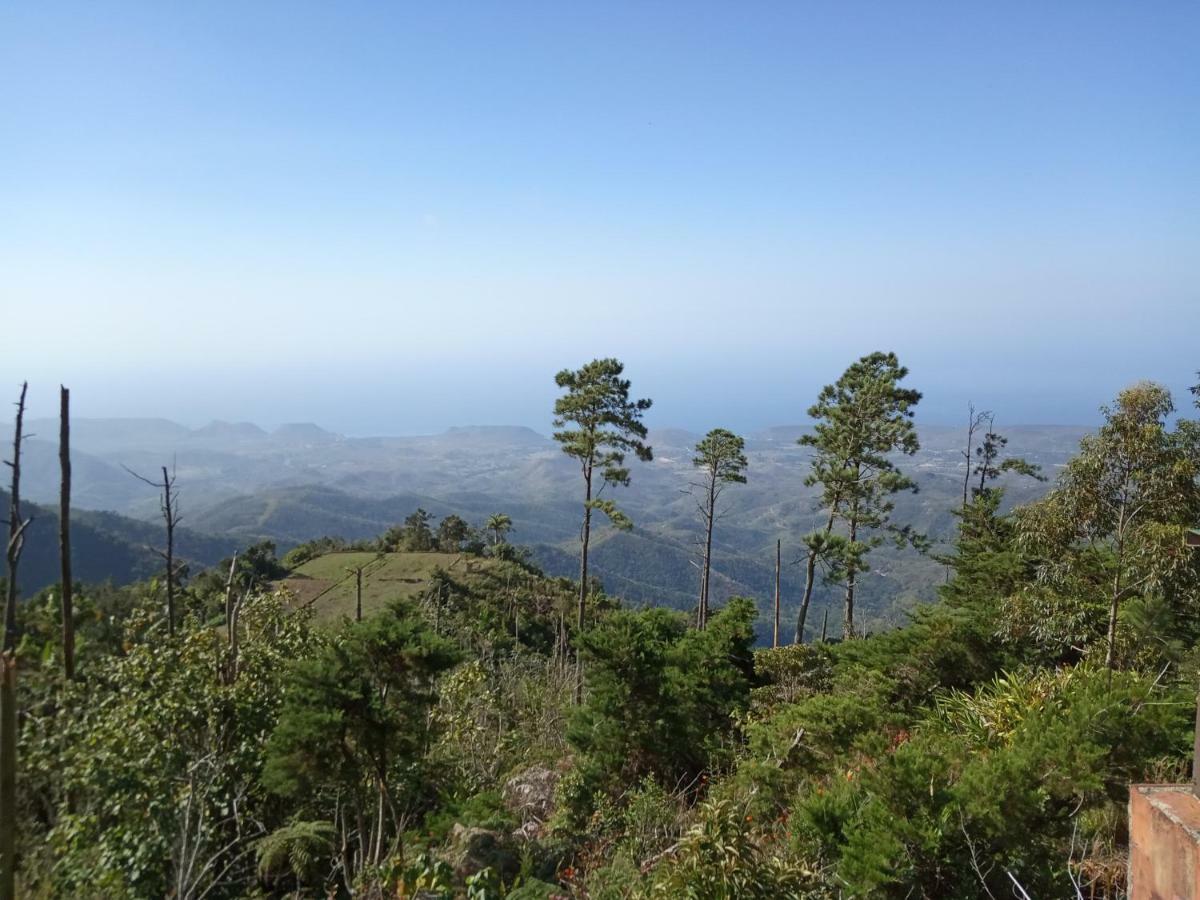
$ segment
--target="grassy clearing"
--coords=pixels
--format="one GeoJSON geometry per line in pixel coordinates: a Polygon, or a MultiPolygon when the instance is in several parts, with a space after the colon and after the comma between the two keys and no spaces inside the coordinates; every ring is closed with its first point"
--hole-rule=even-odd
{"type": "Polygon", "coordinates": [[[391,600],[416,596],[426,587],[435,569],[440,567],[459,578],[487,567],[488,561],[456,554],[435,552],[403,552],[380,554],[368,552],[335,552],[313,559],[299,567],[279,584],[296,595],[297,605],[312,605],[317,621],[333,622],[343,617],[353,617],[355,612],[355,579],[353,573],[358,566],[363,568],[363,611],[365,616],[384,608],[391,600]]]}

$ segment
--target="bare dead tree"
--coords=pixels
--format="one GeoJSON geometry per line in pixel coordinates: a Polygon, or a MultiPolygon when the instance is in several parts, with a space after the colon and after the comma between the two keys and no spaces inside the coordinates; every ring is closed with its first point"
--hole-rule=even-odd
{"type": "Polygon", "coordinates": [[[8,578],[5,606],[3,652],[8,653],[15,649],[16,633],[17,571],[24,543],[24,534],[33,518],[25,520],[21,519],[20,498],[21,451],[23,438],[23,421],[28,383],[23,383],[17,404],[12,460],[4,462],[11,469],[9,517],[7,523],[9,527],[9,536],[6,548],[6,558],[8,578]]]}
{"type": "Polygon", "coordinates": [[[174,468],[169,472],[166,466],[161,467],[161,482],[151,480],[124,466],[129,474],[160,491],[160,508],[166,528],[166,550],[157,552],[164,559],[165,567],[166,595],[168,634],[173,637],[175,632],[175,586],[177,571],[174,559],[174,540],[175,530],[180,520],[178,509],[178,493],[175,487],[175,475],[174,468]]]}
{"type": "Polygon", "coordinates": [[[6,462],[11,471],[10,493],[9,530],[6,552],[7,575],[4,620],[3,646],[0,655],[0,900],[15,900],[15,859],[17,816],[16,776],[17,735],[16,656],[16,607],[18,595],[18,568],[24,544],[25,532],[33,519],[22,519],[20,505],[21,449],[27,385],[24,381],[17,404],[12,460],[6,462]]]}
{"type": "Polygon", "coordinates": [[[965,460],[966,466],[966,473],[963,480],[962,503],[962,508],[966,510],[969,500],[969,487],[972,474],[973,456],[973,442],[975,433],[986,423],[990,423],[993,414],[989,411],[976,412],[973,403],[968,403],[968,418],[967,441],[965,450],[960,451],[965,460]]]}
{"type": "Polygon", "coordinates": [[[75,642],[73,612],[73,585],[71,559],[70,537],[71,467],[69,433],[70,429],[69,408],[69,390],[60,384],[60,420],[59,453],[61,476],[59,517],[59,541],[60,545],[62,637],[64,672],[67,679],[73,679],[75,674],[75,642]]]}
{"type": "Polygon", "coordinates": [[[772,646],[778,649],[780,640],[780,616],[781,594],[780,588],[781,568],[781,540],[777,540],[775,564],[774,601],[773,640],[772,646]]]}
{"type": "Polygon", "coordinates": [[[229,655],[229,683],[236,682],[239,672],[239,634],[238,627],[242,608],[250,594],[253,584],[251,584],[241,594],[231,608],[229,630],[230,634],[229,655]]]}
{"type": "Polygon", "coordinates": [[[821,635],[821,642],[825,643],[827,639],[827,629],[829,612],[828,605],[824,611],[821,635]]]}
{"type": "Polygon", "coordinates": [[[236,550],[231,559],[230,565],[225,586],[224,602],[228,642],[231,646],[234,641],[233,596],[233,590],[237,559],[236,550]]]}

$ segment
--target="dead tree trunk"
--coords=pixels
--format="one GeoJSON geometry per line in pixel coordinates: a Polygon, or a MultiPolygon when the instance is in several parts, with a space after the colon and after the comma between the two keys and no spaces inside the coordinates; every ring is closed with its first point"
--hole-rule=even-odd
{"type": "Polygon", "coordinates": [[[236,551],[232,556],[225,587],[225,595],[224,600],[228,642],[231,646],[234,641],[233,598],[233,590],[237,559],[236,551]]]}
{"type": "Polygon", "coordinates": [[[966,461],[966,472],[964,476],[962,496],[962,507],[965,511],[969,501],[969,486],[972,474],[972,462],[973,436],[983,423],[989,419],[991,413],[987,411],[976,413],[974,405],[969,403],[967,442],[965,451],[961,451],[966,461]]]}
{"type": "Polygon", "coordinates": [[[777,549],[775,563],[774,604],[773,637],[772,647],[779,648],[780,638],[780,616],[781,596],[780,587],[781,565],[781,540],[777,540],[777,549]]]}
{"type": "Polygon", "coordinates": [[[73,613],[73,583],[71,561],[70,535],[71,469],[69,435],[70,426],[69,415],[69,390],[60,385],[60,422],[59,453],[61,476],[59,519],[59,532],[61,575],[61,606],[64,673],[68,679],[73,679],[75,672],[75,647],[73,613]]]}
{"type": "Polygon", "coordinates": [[[174,538],[174,532],[176,521],[176,513],[173,509],[173,477],[169,478],[167,469],[164,465],[162,469],[163,483],[163,511],[166,527],[167,542],[165,555],[168,632],[169,636],[174,636],[175,614],[175,595],[174,538]]]}
{"type": "Polygon", "coordinates": [[[16,668],[16,615],[18,566],[23,548],[25,532],[32,519],[22,520],[20,509],[20,458],[27,383],[23,383],[18,401],[13,444],[13,459],[6,464],[11,468],[9,531],[6,547],[6,567],[7,575],[2,652],[0,656],[0,900],[15,900],[15,860],[17,805],[16,786],[17,723],[16,668]]]}
{"type": "Polygon", "coordinates": [[[829,610],[827,606],[824,611],[821,635],[821,642],[825,643],[827,639],[827,630],[829,610]]]}
{"type": "Polygon", "coordinates": [[[175,488],[175,475],[173,471],[169,472],[166,466],[161,466],[162,482],[151,481],[125,466],[126,471],[143,482],[160,490],[160,507],[164,520],[166,532],[166,550],[159,553],[165,561],[166,604],[168,635],[173,637],[175,632],[175,588],[176,568],[174,560],[174,534],[179,521],[177,501],[178,494],[175,488]]]}

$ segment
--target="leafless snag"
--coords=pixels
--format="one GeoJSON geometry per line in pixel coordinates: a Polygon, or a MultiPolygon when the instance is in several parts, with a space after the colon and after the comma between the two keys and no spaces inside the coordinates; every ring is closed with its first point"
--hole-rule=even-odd
{"type": "Polygon", "coordinates": [[[230,636],[229,653],[228,679],[231,684],[237,680],[239,669],[239,633],[238,628],[241,611],[253,587],[252,583],[241,594],[238,599],[233,605],[230,613],[229,632],[230,636]]]}
{"type": "Polygon", "coordinates": [[[158,552],[165,562],[168,634],[173,637],[175,626],[175,585],[177,570],[174,559],[174,534],[180,519],[178,511],[178,493],[175,487],[175,477],[174,468],[169,472],[166,466],[161,467],[162,482],[153,481],[124,466],[129,474],[160,491],[160,508],[166,528],[166,550],[158,552]]]}
{"type": "Polygon", "coordinates": [[[3,652],[10,653],[15,649],[16,635],[17,571],[24,544],[25,533],[33,518],[21,519],[20,502],[21,446],[23,439],[23,422],[27,384],[23,382],[18,402],[13,443],[13,459],[4,463],[11,469],[9,519],[8,517],[9,534],[6,548],[7,578],[4,625],[3,652]]]}
{"type": "Polygon", "coordinates": [[[12,461],[5,461],[11,471],[10,493],[9,530],[6,552],[7,575],[5,605],[3,646],[0,655],[0,900],[13,900],[15,896],[15,858],[17,807],[16,784],[17,727],[16,692],[16,617],[18,567],[24,544],[25,533],[33,518],[21,519],[20,502],[21,449],[27,385],[24,381],[17,404],[12,461]]]}
{"type": "Polygon", "coordinates": [[[780,588],[781,566],[781,540],[777,540],[775,564],[774,599],[773,639],[772,646],[777,649],[780,644],[780,615],[781,593],[780,588]]]}
{"type": "Polygon", "coordinates": [[[69,410],[69,390],[60,385],[60,420],[59,453],[61,476],[59,519],[59,541],[60,545],[62,637],[64,672],[67,679],[73,679],[75,672],[75,643],[73,613],[73,585],[71,561],[70,534],[71,470],[69,433],[70,429],[69,410]]]}
{"type": "Polygon", "coordinates": [[[233,589],[237,558],[237,553],[235,552],[231,560],[226,582],[225,589],[224,601],[228,642],[232,645],[234,641],[233,624],[233,589]]]}
{"type": "Polygon", "coordinates": [[[965,511],[969,500],[969,488],[972,472],[972,464],[973,442],[975,433],[986,423],[990,424],[994,415],[989,411],[982,411],[977,413],[972,402],[968,404],[968,418],[967,441],[965,450],[960,451],[966,462],[966,471],[963,482],[962,507],[965,511]]]}

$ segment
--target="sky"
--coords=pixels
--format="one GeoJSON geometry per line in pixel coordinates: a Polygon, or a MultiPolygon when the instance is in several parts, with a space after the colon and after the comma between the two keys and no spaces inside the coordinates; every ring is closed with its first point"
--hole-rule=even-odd
{"type": "Polygon", "coordinates": [[[76,416],[163,416],[198,426],[209,420],[312,421],[348,434],[424,433],[459,424],[522,424],[548,429],[556,370],[602,355],[622,358],[636,393],[656,400],[648,421],[659,426],[753,428],[800,421],[818,391],[858,355],[894,349],[924,395],[919,420],[958,423],[971,400],[1011,423],[1093,423],[1099,405],[1137,378],[1160,380],[1184,399],[1200,359],[1200,4],[1116,3],[304,3],[283,3],[4,3],[0,14],[0,390],[29,378],[32,414],[55,412],[59,382],[71,386],[76,416]]]}

